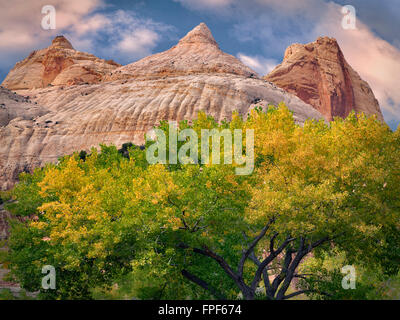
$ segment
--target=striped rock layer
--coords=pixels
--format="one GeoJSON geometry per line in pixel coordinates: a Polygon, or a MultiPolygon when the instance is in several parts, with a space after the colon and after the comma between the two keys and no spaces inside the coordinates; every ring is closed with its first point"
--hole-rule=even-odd
{"type": "Polygon", "coordinates": [[[28,97],[44,114],[28,117],[16,117],[0,128],[0,188],[6,189],[14,185],[20,171],[29,171],[48,162],[56,162],[59,157],[80,150],[88,150],[102,143],[120,145],[127,142],[142,144],[146,133],[162,120],[192,120],[200,110],[214,116],[217,120],[230,119],[233,111],[237,111],[244,116],[255,106],[285,102],[293,112],[296,122],[301,123],[310,118],[323,119],[322,114],[294,95],[260,78],[257,74],[234,57],[222,52],[219,48],[206,25],[202,24],[193,30],[174,47],[167,51],[146,58],[126,66],[117,68],[105,75],[98,83],[67,86],[58,85],[42,88],[19,90],[18,93],[28,97]]]}

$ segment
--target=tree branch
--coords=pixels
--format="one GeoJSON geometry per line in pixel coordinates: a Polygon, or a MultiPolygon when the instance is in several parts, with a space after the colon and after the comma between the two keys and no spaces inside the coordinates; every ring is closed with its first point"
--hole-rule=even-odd
{"type": "Polygon", "coordinates": [[[191,230],[190,229],[190,228],[187,224],[184,218],[185,214],[185,211],[182,211],[182,217],[180,219],[184,226],[185,227],[181,229],[191,230]]]}
{"type": "Polygon", "coordinates": [[[296,269],[303,258],[309,251],[305,248],[305,240],[302,236],[300,239],[300,244],[295,257],[290,265],[284,278],[284,279],[283,283],[276,296],[277,300],[283,299],[283,297],[287,290],[293,278],[296,269]]]}
{"type": "Polygon", "coordinates": [[[199,223],[202,221],[202,217],[200,217],[196,222],[192,229],[191,230],[192,234],[193,233],[199,230],[200,227],[198,227],[199,223]]]}
{"type": "Polygon", "coordinates": [[[319,246],[325,242],[328,241],[330,241],[330,238],[329,237],[325,237],[311,244],[311,249],[313,249],[319,246]]]}
{"type": "Polygon", "coordinates": [[[290,248],[289,247],[286,251],[285,257],[284,259],[284,263],[280,273],[275,278],[273,281],[272,286],[273,292],[275,293],[277,289],[282,282],[284,280],[291,262],[292,262],[292,258],[293,250],[290,248]]]}
{"type": "Polygon", "coordinates": [[[206,282],[203,280],[192,274],[186,270],[182,270],[181,273],[183,276],[192,282],[198,285],[207,291],[211,292],[212,295],[216,298],[220,300],[226,300],[226,297],[222,294],[220,293],[214,288],[206,282]]]}
{"type": "Polygon", "coordinates": [[[248,248],[243,254],[240,260],[238,267],[238,272],[239,277],[243,277],[243,270],[246,259],[247,259],[258,243],[264,236],[268,230],[270,226],[274,223],[275,219],[276,218],[271,218],[269,221],[259,234],[252,242],[249,246],[248,248]]]}
{"type": "Polygon", "coordinates": [[[266,266],[281,253],[288,244],[296,239],[296,238],[287,237],[286,239],[279,248],[272,253],[262,261],[257,270],[251,285],[251,289],[255,291],[256,288],[261,279],[261,276],[266,266]]]}
{"type": "Polygon", "coordinates": [[[271,239],[270,242],[270,253],[274,253],[274,242],[276,238],[278,235],[278,233],[275,233],[271,239]]]}
{"type": "Polygon", "coordinates": [[[307,248],[305,245],[305,239],[302,237],[300,241],[300,245],[298,250],[296,256],[290,266],[286,275],[283,283],[276,296],[277,300],[284,299],[284,295],[286,292],[295,274],[295,272],[302,259],[310,252],[315,248],[330,240],[330,238],[329,237],[325,237],[313,243],[311,243],[307,248]]]}
{"type": "Polygon", "coordinates": [[[237,274],[236,274],[225,260],[220,256],[209,249],[208,247],[204,246],[203,249],[195,248],[193,248],[193,252],[198,253],[211,258],[215,260],[225,271],[235,282],[237,282],[239,278],[237,274]]]}
{"type": "MultiPolygon", "coordinates": [[[[272,290],[271,282],[270,282],[267,268],[264,268],[262,273],[265,289],[266,287],[266,293],[268,297],[271,294],[272,290]]],[[[259,266],[261,263],[262,262],[258,259],[253,251],[249,256],[249,259],[254,262],[256,266],[259,266]]]]}

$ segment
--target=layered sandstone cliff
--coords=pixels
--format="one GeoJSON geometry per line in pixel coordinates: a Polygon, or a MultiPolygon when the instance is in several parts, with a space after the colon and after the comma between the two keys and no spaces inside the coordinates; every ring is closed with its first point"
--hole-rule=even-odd
{"type": "Polygon", "coordinates": [[[328,121],[333,120],[334,116],[342,117],[346,117],[352,110],[369,115],[375,114],[379,120],[383,121],[383,117],[380,109],[379,104],[367,82],[363,81],[357,73],[347,62],[336,40],[332,38],[322,37],[313,42],[305,45],[297,44],[292,45],[286,50],[283,62],[264,78],[289,92],[294,94],[307,103],[311,105],[323,114],[328,121]]]}
{"type": "Polygon", "coordinates": [[[23,120],[31,120],[42,115],[46,114],[48,110],[38,105],[31,102],[29,96],[21,96],[5,88],[0,86],[0,127],[8,125],[10,121],[17,118],[23,120]]]}
{"type": "Polygon", "coordinates": [[[43,88],[51,85],[55,86],[60,85],[70,85],[88,83],[96,83],[100,82],[104,75],[121,66],[113,61],[108,61],[98,58],[94,55],[78,51],[74,49],[69,41],[64,36],[58,36],[53,41],[51,45],[47,48],[32,52],[27,58],[22,61],[17,63],[7,76],[2,84],[5,87],[11,90],[18,90],[39,88],[43,88]]]}
{"type": "Polygon", "coordinates": [[[47,162],[55,162],[60,156],[97,146],[101,143],[120,145],[126,142],[140,144],[144,143],[144,133],[158,124],[160,120],[192,120],[201,109],[219,120],[229,119],[235,110],[245,116],[255,105],[275,104],[284,101],[293,112],[296,122],[302,123],[309,118],[322,119],[322,115],[311,106],[305,103],[295,96],[258,77],[255,72],[245,66],[233,56],[223,53],[219,48],[207,27],[202,23],[180,41],[178,45],[165,52],[157,54],[111,72],[100,83],[69,86],[56,86],[18,91],[24,95],[29,95],[30,99],[49,110],[46,114],[30,120],[14,119],[0,129],[0,153],[0,187],[4,189],[12,186],[20,170],[30,170],[47,162]]]}
{"type": "Polygon", "coordinates": [[[26,139],[21,139],[21,133],[28,131],[26,130],[34,131],[33,125],[35,125],[37,119],[45,115],[50,112],[46,108],[32,102],[28,96],[22,96],[0,86],[0,179],[0,189],[5,189],[10,186],[17,178],[19,173],[25,171],[30,172],[35,166],[40,165],[40,161],[35,160],[38,156],[34,154],[39,150],[36,144],[29,144],[29,135],[26,136],[26,139]],[[24,150],[22,158],[20,152],[14,154],[14,150],[24,150]]]}

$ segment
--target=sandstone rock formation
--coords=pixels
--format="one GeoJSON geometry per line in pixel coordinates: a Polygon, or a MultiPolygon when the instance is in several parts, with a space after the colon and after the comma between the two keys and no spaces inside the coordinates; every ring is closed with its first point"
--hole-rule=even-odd
{"type": "Polygon", "coordinates": [[[20,172],[25,171],[31,171],[36,165],[40,165],[40,162],[34,160],[36,156],[33,153],[38,150],[28,143],[29,139],[25,140],[20,140],[20,133],[26,130],[33,130],[32,127],[36,120],[50,111],[36,103],[31,102],[29,97],[19,95],[7,89],[0,87],[0,175],[0,189],[9,186],[11,182],[16,180],[20,172]],[[26,148],[25,152],[30,151],[33,155],[25,154],[24,158],[19,158],[20,154],[12,154],[14,148],[21,149],[26,148]]]}
{"type": "Polygon", "coordinates": [[[383,121],[383,117],[378,103],[368,83],[362,80],[359,76],[346,61],[342,52],[336,40],[332,38],[322,37],[313,42],[305,45],[295,44],[287,48],[282,64],[278,65],[271,73],[263,78],[267,80],[276,84],[276,85],[297,96],[305,102],[311,105],[323,114],[328,121],[333,120],[334,116],[345,117],[353,110],[368,115],[376,114],[379,120],[383,121]]]}
{"type": "Polygon", "coordinates": [[[246,77],[253,77],[258,78],[257,73],[243,64],[234,57],[221,51],[207,26],[203,22],[180,40],[178,44],[167,51],[147,57],[137,62],[118,68],[105,77],[105,81],[135,78],[151,78],[187,75],[203,73],[222,74],[234,74],[246,77]]]}
{"type": "Polygon", "coordinates": [[[24,97],[10,91],[0,86],[0,127],[8,125],[9,122],[14,119],[17,118],[25,120],[31,120],[36,117],[42,116],[48,112],[46,109],[36,104],[36,105],[29,100],[29,96],[24,97]]]}
{"type": "Polygon", "coordinates": [[[192,120],[201,109],[219,120],[229,119],[235,109],[243,115],[256,105],[277,104],[283,100],[293,112],[296,121],[301,124],[308,118],[324,118],[319,112],[293,95],[258,77],[256,73],[231,56],[220,51],[208,28],[202,23],[180,41],[178,45],[168,51],[157,54],[116,70],[100,83],[87,85],[59,86],[19,91],[20,94],[29,95],[33,101],[46,107],[50,112],[31,120],[13,119],[7,126],[0,128],[0,140],[5,142],[0,145],[0,167],[1,189],[10,188],[15,181],[18,172],[40,166],[47,162],[55,162],[60,156],[97,146],[101,143],[120,145],[126,142],[140,144],[144,143],[144,133],[158,124],[160,120],[192,120]]]}
{"type": "Polygon", "coordinates": [[[70,85],[86,83],[96,83],[100,82],[103,76],[120,66],[120,65],[112,61],[107,61],[96,57],[90,54],[74,50],[70,42],[64,36],[58,36],[53,41],[50,47],[38,51],[34,51],[24,60],[16,64],[7,76],[2,85],[11,90],[17,90],[39,88],[43,88],[52,85],[70,85]]]}

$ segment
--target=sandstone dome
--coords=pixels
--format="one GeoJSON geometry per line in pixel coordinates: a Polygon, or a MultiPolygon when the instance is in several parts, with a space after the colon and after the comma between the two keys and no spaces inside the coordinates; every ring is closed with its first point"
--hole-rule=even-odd
{"type": "Polygon", "coordinates": [[[121,66],[113,61],[108,61],[98,58],[93,55],[75,50],[69,41],[63,36],[57,36],[49,47],[41,50],[33,51],[27,58],[22,61],[17,63],[4,80],[1,85],[11,90],[28,90],[38,88],[44,88],[48,86],[69,85],[100,82],[104,75],[121,66]]]}

